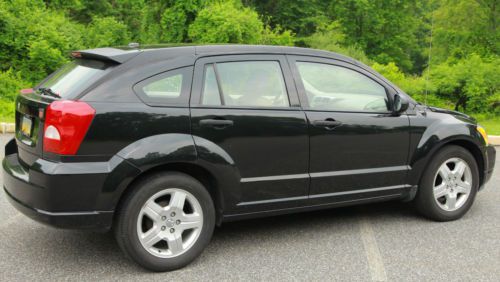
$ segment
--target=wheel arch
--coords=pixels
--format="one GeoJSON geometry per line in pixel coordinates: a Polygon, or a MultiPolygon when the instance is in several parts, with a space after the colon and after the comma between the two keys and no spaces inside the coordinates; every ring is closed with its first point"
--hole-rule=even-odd
{"type": "MultiPolygon", "coordinates": [[[[158,165],[143,171],[134,178],[121,193],[117,202],[115,210],[119,211],[122,207],[124,200],[135,188],[135,184],[151,175],[162,172],[178,172],[183,173],[194,178],[203,184],[203,185],[207,190],[212,198],[214,204],[216,215],[216,223],[220,225],[224,208],[224,204],[222,192],[218,188],[218,181],[214,174],[202,166],[194,163],[184,162],[173,162],[158,165]]],[[[115,218],[118,213],[115,212],[115,218]]]]}
{"type": "MultiPolygon", "coordinates": [[[[412,199],[414,198],[417,192],[420,181],[426,168],[440,150],[447,146],[454,145],[461,147],[465,149],[472,154],[478,166],[479,174],[479,187],[483,186],[484,180],[484,158],[481,150],[478,144],[474,140],[469,137],[465,136],[453,136],[433,145],[431,149],[427,149],[427,154],[421,151],[415,155],[420,155],[424,154],[428,156],[427,157],[414,160],[413,161],[412,169],[409,174],[409,182],[418,187],[410,197],[412,199]]],[[[418,150],[422,150],[427,146],[425,146],[418,150]]]]}

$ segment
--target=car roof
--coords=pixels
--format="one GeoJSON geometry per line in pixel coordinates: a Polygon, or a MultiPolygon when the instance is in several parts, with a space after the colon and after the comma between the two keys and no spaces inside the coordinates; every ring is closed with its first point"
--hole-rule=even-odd
{"type": "Polygon", "coordinates": [[[145,55],[138,57],[139,60],[152,61],[159,61],[185,57],[199,57],[212,55],[251,54],[275,54],[298,55],[310,56],[328,58],[342,61],[356,65],[362,68],[383,80],[390,85],[400,93],[404,93],[407,98],[412,99],[398,87],[368,66],[352,58],[333,52],[308,48],[282,46],[230,44],[204,45],[181,44],[138,45],[134,43],[129,46],[123,46],[91,49],[72,52],[73,57],[78,57],[112,61],[116,63],[123,63],[141,54],[145,55]]]}
{"type": "Polygon", "coordinates": [[[98,59],[105,59],[119,63],[123,63],[141,53],[154,53],[164,58],[173,57],[177,57],[185,55],[197,56],[212,55],[243,54],[278,54],[301,55],[313,56],[330,58],[345,61],[352,63],[359,64],[356,60],[340,54],[332,52],[307,48],[280,46],[256,45],[236,45],[230,44],[210,45],[168,44],[161,44],[157,45],[148,45],[136,47],[121,46],[109,48],[100,48],[76,51],[71,54],[79,54],[84,57],[98,59]]]}

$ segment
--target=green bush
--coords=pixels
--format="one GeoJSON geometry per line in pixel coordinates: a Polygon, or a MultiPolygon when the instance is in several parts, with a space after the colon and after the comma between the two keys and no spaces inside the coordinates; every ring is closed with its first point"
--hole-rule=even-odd
{"type": "Polygon", "coordinates": [[[455,109],[464,111],[475,112],[485,112],[492,109],[492,104],[499,103],[500,79],[499,81],[500,67],[500,59],[496,58],[482,58],[475,54],[462,59],[451,59],[443,63],[432,69],[431,78],[433,84],[437,95],[450,100],[455,104],[455,109]]]}
{"type": "Polygon", "coordinates": [[[226,1],[228,2],[216,3],[208,6],[200,11],[196,19],[189,27],[189,36],[192,41],[198,43],[239,43],[256,44],[261,41],[263,29],[263,24],[254,10],[244,7],[237,7],[233,1],[226,1]]]}
{"type": "Polygon", "coordinates": [[[14,73],[12,69],[4,72],[0,72],[0,101],[4,101],[11,102],[15,100],[15,98],[21,89],[31,87],[29,82],[24,81],[21,77],[19,73],[14,73]]]}
{"type": "Polygon", "coordinates": [[[30,83],[25,81],[20,77],[19,73],[14,73],[11,69],[4,72],[0,72],[0,121],[4,121],[11,122],[14,120],[14,112],[15,108],[14,103],[15,98],[18,94],[20,89],[26,88],[30,87],[30,83]]]}
{"type": "Polygon", "coordinates": [[[13,122],[15,117],[15,103],[11,101],[7,101],[0,99],[0,122],[13,122]]]}
{"type": "Polygon", "coordinates": [[[121,45],[127,45],[130,41],[130,35],[127,26],[121,22],[112,17],[94,17],[91,22],[87,27],[85,32],[86,32],[84,39],[85,46],[98,47],[105,47],[121,45]]]}

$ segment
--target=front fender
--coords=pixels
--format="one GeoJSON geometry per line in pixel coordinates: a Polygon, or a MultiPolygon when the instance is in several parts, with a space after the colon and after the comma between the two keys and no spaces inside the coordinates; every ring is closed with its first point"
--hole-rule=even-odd
{"type": "Polygon", "coordinates": [[[412,129],[409,160],[410,169],[408,177],[408,183],[412,185],[418,185],[423,174],[427,166],[439,149],[448,144],[453,143],[461,143],[476,147],[479,151],[483,151],[485,146],[484,141],[476,129],[476,123],[458,116],[448,114],[429,112],[426,117],[418,117],[409,119],[412,129]]]}

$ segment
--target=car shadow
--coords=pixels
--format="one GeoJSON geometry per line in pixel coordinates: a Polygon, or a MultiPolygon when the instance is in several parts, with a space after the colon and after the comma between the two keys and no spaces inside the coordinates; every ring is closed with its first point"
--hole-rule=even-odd
{"type": "MultiPolygon", "coordinates": [[[[211,243],[199,259],[185,269],[191,269],[195,272],[197,267],[208,268],[212,259],[221,259],[228,246],[236,250],[240,249],[248,249],[257,240],[279,245],[283,237],[294,235],[299,240],[314,240],[306,230],[313,230],[317,234],[326,234],[335,238],[337,232],[345,234],[353,234],[360,219],[367,219],[373,221],[383,220],[386,224],[397,223],[411,220],[416,221],[426,220],[419,217],[408,203],[394,202],[381,203],[308,212],[225,223],[216,229],[211,243]]],[[[45,253],[46,259],[55,263],[66,273],[82,273],[82,269],[94,269],[98,267],[111,271],[133,276],[137,274],[148,272],[125,258],[114,239],[112,232],[100,233],[65,230],[59,230],[42,226],[37,226],[38,234],[32,238],[31,245],[35,244],[35,253],[41,250],[50,251],[45,253]],[[53,239],[57,238],[56,244],[53,239]]],[[[231,255],[238,256],[241,252],[234,251],[231,255]]]]}

